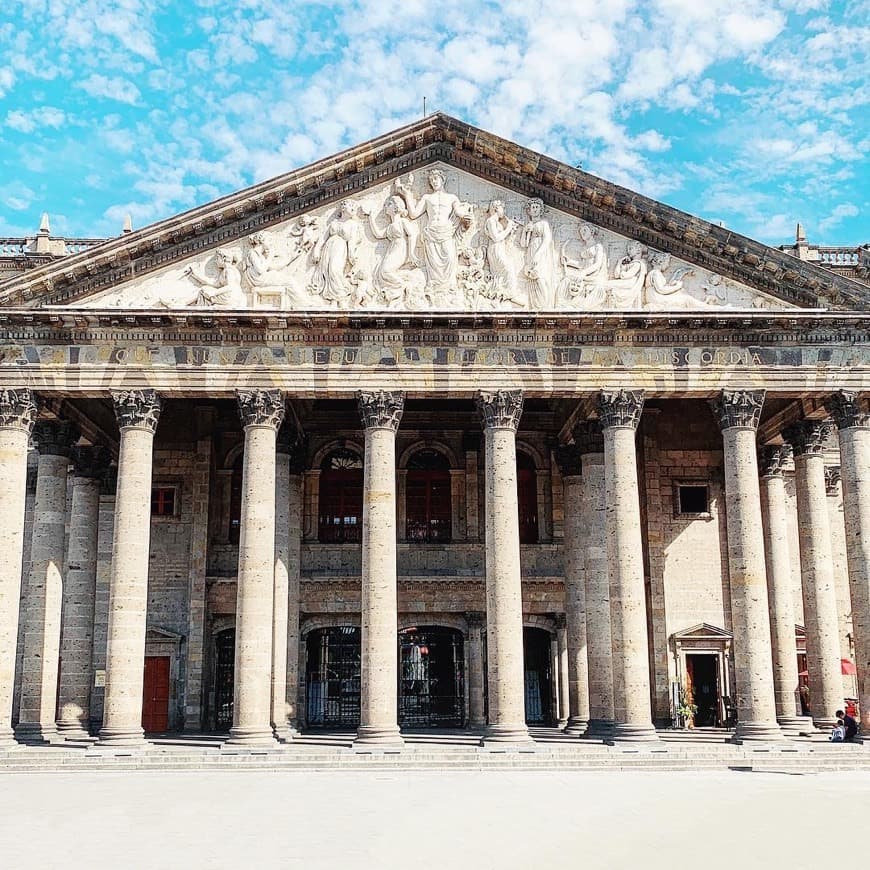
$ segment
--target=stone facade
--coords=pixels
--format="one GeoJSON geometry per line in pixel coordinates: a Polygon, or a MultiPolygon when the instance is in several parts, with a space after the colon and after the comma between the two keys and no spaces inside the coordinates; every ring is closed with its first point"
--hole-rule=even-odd
{"type": "Polygon", "coordinates": [[[400,727],[471,727],[490,749],[526,748],[529,724],[560,723],[572,734],[655,747],[657,726],[682,723],[694,703],[696,725],[736,725],[737,740],[770,742],[811,728],[797,704],[804,628],[812,719],[823,727],[846,697],[867,696],[867,554],[846,531],[870,523],[864,471],[868,338],[859,309],[866,287],[740,238],[640,198],[634,206],[609,187],[477,131],[460,142],[454,121],[441,118],[341,157],[354,175],[277,181],[263,196],[256,222],[246,209],[202,215],[198,227],[143,230],[64,262],[58,256],[0,284],[0,459],[11,556],[0,579],[0,700],[6,707],[0,740],[72,740],[95,734],[106,751],[143,748],[143,731],[228,731],[227,751],[270,750],[307,727],[356,727],[358,751],[401,751],[400,727]],[[278,281],[256,283],[254,243],[287,257],[277,238],[304,258],[278,281]],[[194,302],[167,296],[161,308],[130,302],[140,289],[199,286],[194,302]],[[290,299],[302,276],[321,302],[305,312],[290,299]],[[349,196],[379,206],[342,227],[349,196]],[[415,269],[392,258],[391,238],[415,247],[415,269]],[[369,269],[351,270],[349,250],[369,239],[369,269]],[[79,461],[96,448],[112,466],[99,474],[79,461]],[[618,304],[630,281],[650,304],[618,304]],[[407,178],[416,164],[432,168],[426,187],[407,178]],[[858,678],[841,675],[841,659],[857,663],[858,678]],[[774,472],[764,463],[773,449],[784,455],[774,472]],[[473,281],[486,303],[466,304],[473,281]],[[377,293],[348,302],[370,280],[377,293]],[[208,265],[223,250],[222,279],[208,265]],[[509,228],[512,248],[492,250],[509,228]]]}

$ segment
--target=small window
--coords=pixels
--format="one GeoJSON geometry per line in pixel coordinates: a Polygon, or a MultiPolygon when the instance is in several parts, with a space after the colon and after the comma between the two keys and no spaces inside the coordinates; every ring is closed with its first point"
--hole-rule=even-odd
{"type": "Polygon", "coordinates": [[[177,488],[173,486],[162,486],[152,488],[151,501],[151,515],[157,517],[171,517],[176,515],[176,506],[177,488]]]}
{"type": "Polygon", "coordinates": [[[677,486],[677,506],[679,515],[709,515],[709,490],[707,485],[693,484],[682,484],[677,486]]]}

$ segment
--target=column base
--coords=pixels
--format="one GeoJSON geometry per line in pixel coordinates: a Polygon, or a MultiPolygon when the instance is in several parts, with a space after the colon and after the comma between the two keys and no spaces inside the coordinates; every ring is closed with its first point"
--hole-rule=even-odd
{"type": "Polygon", "coordinates": [[[589,727],[589,721],[580,717],[570,717],[562,730],[565,734],[579,737],[587,734],[589,727]]]}
{"type": "Polygon", "coordinates": [[[728,741],[739,746],[745,743],[769,743],[783,741],[785,737],[779,725],[775,722],[767,722],[755,722],[737,723],[734,733],[728,741]]]}
{"type": "Polygon", "coordinates": [[[786,716],[778,718],[777,721],[783,733],[786,738],[792,738],[804,736],[808,736],[814,733],[820,733],[814,728],[811,717],[798,716],[786,716]]]}
{"type": "Polygon", "coordinates": [[[480,743],[482,747],[492,750],[502,750],[510,748],[525,749],[522,751],[534,751],[535,744],[529,733],[527,726],[523,724],[490,724],[486,729],[480,743]]]}
{"type": "Polygon", "coordinates": [[[3,725],[5,726],[0,726],[0,753],[17,750],[21,745],[15,739],[13,728],[3,725]]]}
{"type": "Polygon", "coordinates": [[[96,740],[82,725],[78,720],[67,721],[59,720],[56,725],[58,736],[65,741],[74,742],[92,742],[96,740]]]}
{"type": "Polygon", "coordinates": [[[98,748],[103,747],[111,749],[118,748],[143,749],[151,745],[144,739],[144,730],[140,727],[127,729],[115,728],[102,728],[99,733],[99,738],[93,747],[98,748]]]}
{"type": "Polygon", "coordinates": [[[352,745],[353,751],[359,753],[382,752],[401,752],[404,747],[404,742],[398,726],[388,726],[360,725],[352,745]]]}
{"type": "Polygon", "coordinates": [[[34,723],[19,723],[14,730],[15,737],[19,743],[30,745],[46,745],[61,742],[62,738],[58,736],[58,731],[55,723],[48,724],[34,723]]]}
{"type": "Polygon", "coordinates": [[[633,745],[642,745],[653,746],[660,743],[660,738],[652,724],[614,723],[611,732],[604,739],[605,744],[614,746],[633,745]]]}
{"type": "Polygon", "coordinates": [[[612,720],[606,719],[602,719],[590,718],[588,722],[586,731],[584,736],[588,738],[596,738],[605,739],[612,734],[614,724],[612,720]]]}
{"type": "Polygon", "coordinates": [[[249,748],[264,749],[277,748],[278,744],[272,729],[248,728],[233,726],[230,730],[228,739],[222,744],[222,748],[249,748]]]}
{"type": "Polygon", "coordinates": [[[288,743],[293,742],[294,734],[287,724],[273,726],[273,734],[276,740],[280,743],[288,743]]]}

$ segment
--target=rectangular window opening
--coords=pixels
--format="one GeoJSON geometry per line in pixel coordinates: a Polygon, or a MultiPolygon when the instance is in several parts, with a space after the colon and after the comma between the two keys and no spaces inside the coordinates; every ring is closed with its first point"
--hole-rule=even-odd
{"type": "Polygon", "coordinates": [[[177,488],[173,486],[169,487],[163,486],[152,488],[151,499],[151,515],[158,517],[168,517],[175,516],[176,512],[176,506],[177,488]]]}
{"type": "Polygon", "coordinates": [[[693,484],[682,484],[677,486],[678,515],[709,515],[709,489],[707,485],[693,484]]]}

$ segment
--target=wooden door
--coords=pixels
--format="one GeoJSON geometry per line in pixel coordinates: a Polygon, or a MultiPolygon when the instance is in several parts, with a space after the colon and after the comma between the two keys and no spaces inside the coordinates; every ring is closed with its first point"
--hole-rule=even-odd
{"type": "Polygon", "coordinates": [[[154,733],[169,731],[170,664],[170,656],[147,656],[144,663],[143,708],[142,725],[145,732],[154,733]]]}

